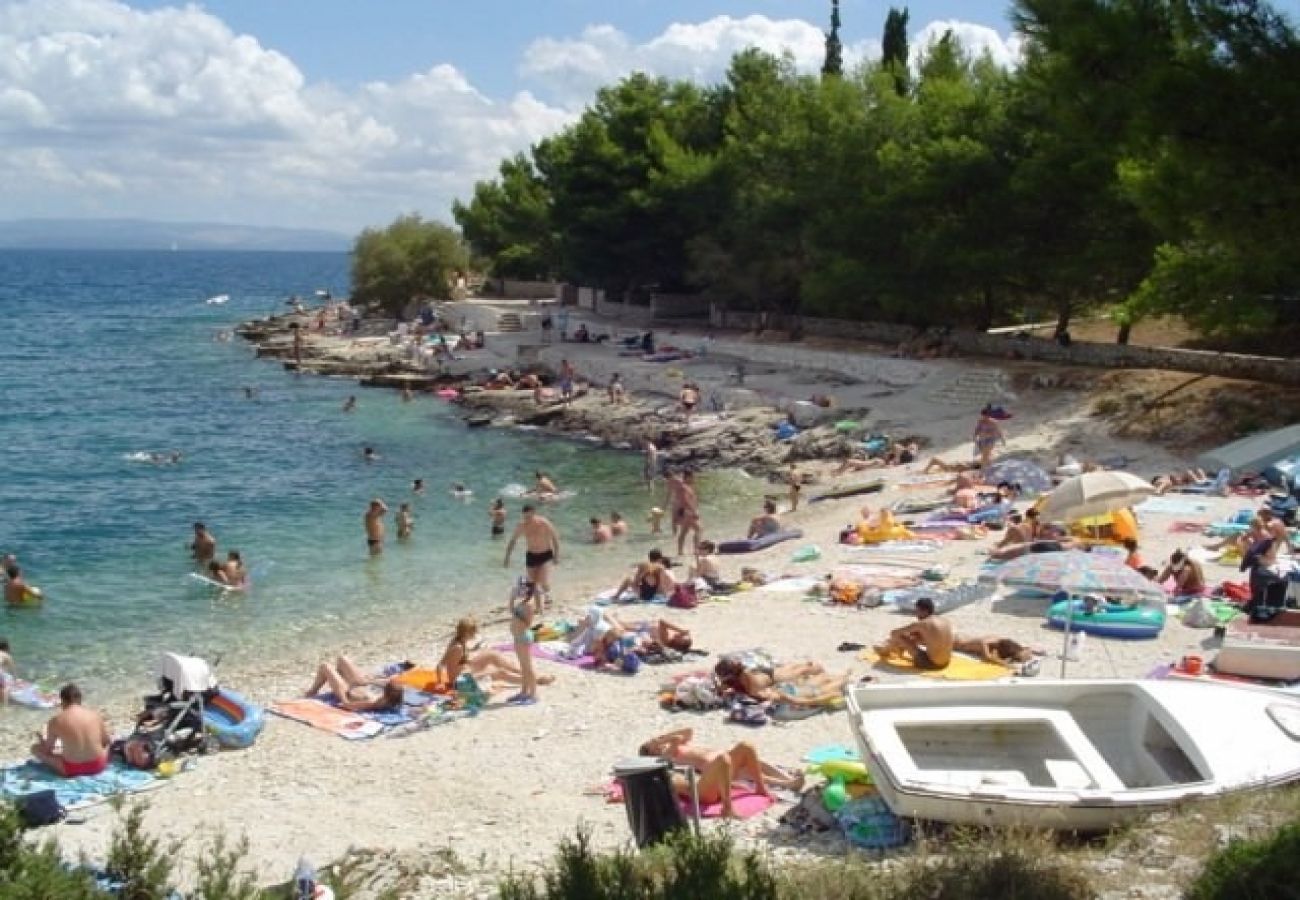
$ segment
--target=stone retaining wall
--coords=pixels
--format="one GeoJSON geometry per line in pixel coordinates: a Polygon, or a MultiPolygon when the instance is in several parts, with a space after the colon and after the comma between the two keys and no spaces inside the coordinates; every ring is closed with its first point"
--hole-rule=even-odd
{"type": "MultiPolygon", "coordinates": [[[[1014,358],[1073,365],[1120,369],[1163,369],[1215,376],[1246,379],[1300,387],[1300,359],[1256,356],[1223,352],[1074,341],[1070,347],[1062,347],[1053,340],[1034,337],[1022,338],[1009,334],[995,334],[966,330],[954,330],[947,338],[961,353],[1002,358],[1014,358]]],[[[893,345],[915,338],[917,332],[913,327],[894,323],[864,322],[804,317],[799,321],[806,335],[846,338],[893,345]]],[[[715,305],[710,317],[713,327],[753,329],[759,321],[759,313],[722,310],[715,305]]],[[[782,318],[772,314],[768,319],[768,328],[782,328],[782,318]]]]}

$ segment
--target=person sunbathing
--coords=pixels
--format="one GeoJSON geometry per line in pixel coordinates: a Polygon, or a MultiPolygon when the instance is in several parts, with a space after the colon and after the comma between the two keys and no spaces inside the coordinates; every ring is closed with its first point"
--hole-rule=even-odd
{"type": "MultiPolygon", "coordinates": [[[[701,804],[721,803],[723,817],[734,817],[730,788],[738,781],[750,782],[756,794],[769,797],[768,784],[797,792],[802,790],[804,781],[803,773],[790,773],[761,760],[752,744],[740,741],[726,752],[693,744],[693,728],[685,728],[649,739],[638,748],[641,755],[665,758],[680,766],[690,766],[700,775],[696,789],[701,804]]],[[[693,801],[689,780],[675,771],[671,776],[675,793],[684,800],[693,801]]]]}
{"type": "Polygon", "coordinates": [[[339,656],[333,666],[324,662],[318,667],[314,681],[304,696],[314,697],[327,687],[333,692],[340,707],[356,712],[379,711],[395,709],[402,705],[404,693],[402,686],[389,679],[373,677],[363,672],[347,657],[339,656]]]}
{"type": "Polygon", "coordinates": [[[776,511],[775,503],[770,500],[766,500],[763,505],[763,514],[751,520],[747,533],[747,538],[752,540],[774,534],[782,530],[782,525],[776,511]]]}
{"type": "Polygon", "coordinates": [[[862,459],[851,456],[845,459],[833,474],[843,474],[849,471],[858,471],[880,467],[904,465],[914,462],[919,448],[917,444],[913,442],[902,443],[894,441],[884,455],[862,459]]]}
{"type": "Polygon", "coordinates": [[[945,473],[960,473],[979,469],[981,465],[978,460],[965,462],[949,463],[936,456],[930,459],[922,470],[922,474],[932,474],[936,472],[945,473]]]}
{"type": "Polygon", "coordinates": [[[729,657],[719,661],[715,667],[715,676],[725,690],[762,702],[779,700],[797,706],[823,706],[839,699],[841,691],[851,678],[851,672],[837,676],[827,673],[821,665],[813,662],[797,663],[780,666],[747,666],[737,658],[729,657]]]}
{"type": "MultiPolygon", "coordinates": [[[[478,623],[472,618],[463,618],[457,623],[454,635],[448,644],[438,665],[445,684],[454,685],[462,672],[468,672],[477,678],[488,677],[495,683],[501,683],[517,686],[522,684],[522,674],[516,663],[500,652],[488,649],[471,650],[471,642],[478,634],[478,623]]],[[[555,676],[546,675],[537,677],[538,684],[551,684],[555,676]]]]}
{"type": "Polygon", "coordinates": [[[1155,487],[1157,495],[1162,495],[1175,488],[1190,485],[1198,484],[1209,480],[1207,475],[1202,469],[1190,469],[1182,472],[1161,473],[1151,478],[1151,484],[1155,487]]]}
{"type": "Polygon", "coordinates": [[[590,651],[598,668],[608,662],[610,648],[617,646],[627,638],[632,640],[624,644],[628,650],[642,656],[670,650],[680,654],[690,650],[693,640],[689,630],[663,619],[630,622],[622,620],[608,610],[601,612],[600,621],[594,623],[594,635],[590,651]]]}
{"type": "Polygon", "coordinates": [[[918,669],[939,670],[947,667],[951,659],[954,637],[950,622],[945,617],[936,614],[933,599],[924,596],[917,599],[915,605],[916,621],[891,631],[887,640],[873,647],[882,662],[896,656],[906,656],[918,669]]]}
{"type": "Polygon", "coordinates": [[[638,564],[633,574],[621,582],[614,594],[615,598],[621,597],[625,592],[633,591],[642,602],[651,603],[656,596],[671,597],[676,587],[676,582],[669,568],[671,562],[657,549],[651,549],[648,554],[646,561],[638,564]]]}
{"type": "Polygon", "coordinates": [[[983,661],[1006,666],[1029,663],[1042,653],[1011,639],[987,636],[975,637],[959,637],[953,640],[952,650],[976,656],[983,661]]]}
{"type": "Polygon", "coordinates": [[[1004,561],[1014,559],[1029,553],[1057,552],[1077,549],[1086,551],[1091,549],[1090,545],[1075,538],[1068,536],[1050,537],[1046,536],[1028,542],[999,546],[989,552],[989,557],[994,560],[1004,561]]]}
{"type": "Polygon", "coordinates": [[[1207,586],[1203,570],[1199,563],[1191,558],[1182,550],[1176,550],[1171,556],[1168,563],[1157,576],[1155,582],[1162,584],[1171,577],[1174,579],[1174,596],[1192,596],[1202,594],[1207,586]]]}

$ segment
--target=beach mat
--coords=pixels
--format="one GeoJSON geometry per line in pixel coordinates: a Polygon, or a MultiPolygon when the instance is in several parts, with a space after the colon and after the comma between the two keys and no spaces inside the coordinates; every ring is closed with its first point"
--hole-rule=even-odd
{"type": "Polygon", "coordinates": [[[103,773],[93,776],[61,777],[33,760],[0,769],[0,799],[11,801],[23,796],[45,790],[53,790],[60,804],[66,809],[72,811],[104,802],[115,796],[134,793],[159,787],[163,783],[153,772],[132,769],[120,761],[113,761],[103,773]]]}
{"type": "Polygon", "coordinates": [[[1194,534],[1200,534],[1206,529],[1206,523],[1194,521],[1179,520],[1170,523],[1168,530],[1171,533],[1194,534]]]}
{"type": "Polygon", "coordinates": [[[9,686],[7,693],[8,701],[27,708],[44,710],[53,709],[58,705],[57,695],[43,690],[38,686],[30,682],[22,680],[17,680],[9,686]]]}
{"type": "MultiPolygon", "coordinates": [[[[735,815],[741,819],[747,819],[758,815],[770,808],[775,802],[772,797],[756,794],[749,788],[739,785],[733,785],[731,798],[735,815]]],[[[613,781],[605,790],[606,803],[621,803],[623,799],[623,788],[619,782],[613,781]]],[[[722,803],[702,804],[700,811],[700,818],[722,818],[722,803]]],[[[684,815],[691,816],[691,802],[682,797],[679,802],[684,815]]]]}
{"type": "Polygon", "coordinates": [[[818,765],[829,762],[837,762],[841,761],[856,762],[861,761],[860,751],[856,748],[847,745],[834,743],[816,747],[804,754],[803,761],[811,765],[818,765]]]}
{"type": "MultiPolygon", "coordinates": [[[[536,659],[541,659],[577,668],[590,669],[594,668],[594,658],[589,654],[572,658],[562,655],[561,649],[568,646],[565,642],[543,642],[531,644],[532,656],[536,659]]],[[[516,651],[513,643],[500,643],[492,647],[499,652],[512,653],[516,651]]]]}
{"type": "Polygon", "coordinates": [[[867,649],[860,654],[859,658],[885,670],[943,680],[960,681],[975,681],[994,680],[1011,676],[1013,671],[1001,665],[982,661],[959,653],[954,653],[948,666],[941,670],[920,670],[906,657],[892,657],[887,661],[881,660],[874,650],[867,649]]]}
{"type": "Polygon", "coordinates": [[[1181,497],[1155,496],[1148,499],[1134,508],[1136,512],[1141,513],[1180,515],[1190,516],[1205,513],[1210,510],[1211,504],[1204,501],[1181,497]]]}
{"type": "Polygon", "coordinates": [[[347,740],[359,740],[372,738],[385,731],[385,726],[380,722],[357,713],[341,709],[319,699],[311,698],[299,698],[274,702],[268,707],[269,711],[281,716],[339,736],[347,740]]]}

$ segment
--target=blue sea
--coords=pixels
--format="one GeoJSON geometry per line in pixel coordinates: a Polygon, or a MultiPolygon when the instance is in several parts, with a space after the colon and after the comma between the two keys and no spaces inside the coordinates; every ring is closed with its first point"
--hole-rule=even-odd
{"type": "MultiPolygon", "coordinates": [[[[0,305],[7,327],[0,424],[0,552],[16,552],[28,580],[44,589],[42,608],[0,610],[0,634],[9,638],[26,674],[54,684],[70,678],[143,686],[160,650],[239,659],[276,652],[289,639],[344,646],[357,623],[445,620],[501,602],[514,573],[501,568],[502,544],[488,539],[487,503],[509,486],[528,482],[538,467],[577,496],[547,511],[572,547],[585,535],[587,518],[618,509],[637,527],[651,502],[640,481],[637,455],[515,431],[464,428],[452,407],[428,397],[404,404],[393,391],[359,389],[347,380],[292,375],[276,362],[255,359],[249,344],[215,339],[238,322],[284,310],[284,298],[321,289],[347,295],[348,259],[344,254],[264,253],[0,251],[0,305]],[[189,577],[188,545],[195,520],[205,521],[218,540],[219,553],[238,548],[256,577],[248,594],[223,594],[189,577]],[[396,542],[390,516],[388,552],[374,560],[366,552],[361,516],[373,496],[413,504],[417,522],[413,540],[396,542]],[[155,465],[139,460],[140,453],[181,451],[180,465],[155,465]],[[452,482],[463,482],[476,493],[467,505],[448,496],[452,482]],[[426,479],[428,493],[416,498],[409,487],[416,476],[426,479]],[[355,413],[340,412],[349,393],[360,397],[355,413]],[[376,463],[361,460],[367,444],[381,455],[376,463]],[[231,299],[222,306],[204,300],[223,293],[231,299]],[[258,399],[246,399],[244,387],[256,387],[258,399]]],[[[725,505],[734,492],[726,481],[714,484],[725,505]]],[[[513,524],[522,500],[508,500],[513,524]]],[[[647,545],[626,552],[630,563],[647,545]]]]}

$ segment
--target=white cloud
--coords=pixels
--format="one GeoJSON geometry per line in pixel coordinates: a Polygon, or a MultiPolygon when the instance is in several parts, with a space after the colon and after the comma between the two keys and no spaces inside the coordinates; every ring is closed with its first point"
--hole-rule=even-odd
{"type": "MultiPolygon", "coordinates": [[[[492,175],[502,157],[526,148],[571,122],[596,89],[636,69],[669,77],[711,81],[720,78],[734,54],[747,47],[791,53],[800,69],[813,72],[822,62],[824,37],[819,27],[799,20],[720,16],[696,23],[676,23],[641,44],[609,25],[594,25],[572,38],[540,38],[527,47],[518,65],[521,82],[529,87],[506,99],[483,95],[458,69],[445,63],[390,81],[373,81],[348,90],[308,80],[292,60],[197,6],[137,10],[121,0],[0,0],[0,189],[8,215],[124,215],[240,221],[352,229],[389,220],[406,209],[442,217],[454,198],[467,196],[475,180],[492,175]]],[[[971,46],[988,47],[998,60],[1015,60],[1019,49],[990,30],[958,23],[937,23],[924,29],[914,45],[951,27],[971,46]]],[[[878,43],[867,41],[845,48],[848,64],[879,55],[878,43]]]]}
{"type": "Polygon", "coordinates": [[[942,20],[928,23],[910,42],[910,61],[914,67],[919,58],[949,31],[973,58],[978,58],[987,52],[995,64],[1006,68],[1016,67],[1021,62],[1024,48],[1021,36],[1014,33],[1005,38],[993,29],[982,25],[954,20],[942,20]]]}
{"type": "MultiPolygon", "coordinates": [[[[657,76],[712,82],[720,80],[735,53],[753,47],[775,54],[790,53],[799,69],[814,72],[823,64],[826,38],[820,28],[804,20],[774,20],[760,14],[739,18],[722,15],[698,23],[672,23],[659,35],[642,44],[634,44],[625,34],[607,25],[589,26],[578,38],[564,39],[541,38],[528,45],[519,68],[520,76],[536,80],[564,104],[580,105],[588,101],[599,87],[638,70],[657,76]]],[[[868,40],[845,47],[845,62],[851,66],[867,58],[879,57],[879,42],[868,40]]]]}

